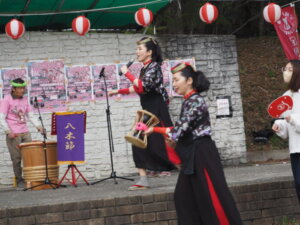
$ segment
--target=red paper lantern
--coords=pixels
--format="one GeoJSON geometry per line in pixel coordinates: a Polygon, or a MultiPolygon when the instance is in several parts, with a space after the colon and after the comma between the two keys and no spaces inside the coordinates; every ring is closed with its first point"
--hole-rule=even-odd
{"type": "Polygon", "coordinates": [[[199,13],[200,17],[202,21],[209,24],[213,22],[217,19],[218,15],[218,11],[217,7],[209,3],[206,3],[200,8],[199,13]]]}
{"type": "Polygon", "coordinates": [[[264,8],[263,13],[264,19],[268,22],[272,24],[273,24],[278,20],[280,19],[281,15],[281,7],[278,5],[274,3],[270,3],[264,8]]]}
{"type": "Polygon", "coordinates": [[[24,24],[16,19],[12,19],[11,21],[7,23],[5,27],[5,31],[7,35],[8,36],[15,40],[16,40],[21,37],[24,33],[25,32],[25,28],[24,24]]]}
{"type": "Polygon", "coordinates": [[[145,8],[140,8],[135,14],[135,20],[138,25],[145,27],[151,24],[151,23],[153,19],[153,15],[152,11],[145,8]]]}
{"type": "Polygon", "coordinates": [[[84,16],[79,16],[74,19],[73,19],[72,23],[72,27],[73,31],[77,33],[78,35],[82,36],[84,35],[89,31],[90,27],[90,23],[89,19],[88,19],[84,16]]]}

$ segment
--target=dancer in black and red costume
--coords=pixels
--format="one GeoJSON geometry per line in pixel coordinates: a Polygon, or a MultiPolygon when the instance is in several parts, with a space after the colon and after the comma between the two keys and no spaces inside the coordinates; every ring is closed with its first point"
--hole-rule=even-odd
{"type": "Polygon", "coordinates": [[[152,133],[161,133],[169,136],[168,140],[171,146],[176,146],[175,149],[182,161],[182,169],[179,175],[175,190],[175,204],[178,217],[178,225],[242,225],[240,216],[226,182],[218,151],[213,140],[211,138],[211,128],[208,108],[203,97],[199,93],[209,89],[210,83],[202,72],[194,70],[189,64],[181,63],[172,68],[173,78],[173,87],[177,93],[184,96],[180,117],[173,127],[165,128],[167,127],[159,128],[160,127],[149,128],[145,133],[148,135],[152,133]]]}
{"type": "MultiPolygon", "coordinates": [[[[139,78],[137,78],[129,72],[127,66],[122,66],[121,71],[133,84],[131,87],[124,89],[109,91],[110,96],[117,94],[127,94],[135,92],[139,95],[142,108],[157,116],[161,122],[160,126],[172,126],[172,122],[168,110],[168,105],[169,99],[168,94],[163,84],[163,76],[161,68],[162,59],[160,47],[155,39],[149,37],[145,37],[137,42],[137,48],[136,53],[138,61],[143,63],[143,67],[140,72],[139,78]]],[[[132,146],[135,165],[139,172],[140,178],[136,183],[129,188],[129,190],[144,189],[149,188],[149,183],[147,177],[146,170],[157,171],[169,171],[175,168],[173,164],[180,164],[180,161],[174,150],[167,145],[162,134],[155,134],[148,137],[147,144],[148,142],[147,149],[142,149],[132,146]]]]}

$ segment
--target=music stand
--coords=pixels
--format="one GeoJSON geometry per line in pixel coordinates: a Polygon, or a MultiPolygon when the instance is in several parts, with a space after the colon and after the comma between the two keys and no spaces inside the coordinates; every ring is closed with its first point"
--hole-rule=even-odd
{"type": "Polygon", "coordinates": [[[47,136],[46,132],[45,131],[44,124],[41,115],[38,101],[36,96],[34,102],[34,107],[37,108],[39,116],[39,121],[40,119],[43,131],[42,135],[43,137],[43,149],[44,153],[45,167],[46,176],[44,182],[44,183],[36,185],[33,186],[28,188],[24,188],[23,191],[28,191],[26,190],[31,189],[44,185],[49,185],[52,189],[56,189],[58,185],[59,184],[53,183],[52,183],[49,177],[48,168],[47,150],[46,142],[47,136]],[[56,187],[53,186],[56,185],[56,187]]]}
{"type": "Polygon", "coordinates": [[[114,152],[114,148],[112,132],[110,115],[111,115],[109,102],[108,97],[106,80],[104,72],[105,67],[103,66],[101,71],[99,75],[99,79],[101,79],[101,77],[103,77],[105,90],[106,100],[106,107],[107,105],[106,112],[107,126],[108,130],[109,146],[110,152],[111,170],[111,174],[109,177],[99,180],[95,182],[91,183],[93,185],[106,180],[110,179],[114,179],[115,184],[117,184],[116,178],[118,178],[126,180],[134,181],[134,179],[127,178],[125,177],[121,177],[116,175],[116,171],[114,170],[114,166],[112,152],[114,152]]]}
{"type": "MultiPolygon", "coordinates": [[[[72,157],[68,156],[62,157],[57,160],[61,163],[59,164],[68,163],[68,168],[64,174],[61,180],[59,181],[58,186],[59,187],[64,180],[66,180],[75,187],[77,187],[77,181],[80,177],[84,180],[87,185],[89,185],[89,183],[82,174],[77,167],[75,163],[76,162],[84,162],[80,160],[85,158],[84,157],[84,144],[79,142],[79,148],[75,150],[78,151],[82,151],[82,155],[72,157]],[[69,172],[71,172],[72,179],[67,178],[68,171],[69,172]],[[76,178],[76,171],[78,175],[76,178]],[[65,157],[69,159],[67,161],[65,157]],[[81,146],[80,148],[80,144],[82,144],[81,146]],[[76,160],[72,160],[76,158],[76,160]]],[[[83,125],[84,127],[81,134],[81,132],[79,132],[79,137],[82,141],[83,143],[84,139],[83,133],[87,132],[86,131],[86,111],[80,111],[79,112],[75,112],[53,113],[52,116],[52,127],[51,134],[53,135],[57,135],[57,116],[67,116],[79,114],[83,114],[84,118],[83,119],[83,125]]],[[[71,129],[76,128],[72,126],[71,119],[69,117],[70,121],[66,118],[67,126],[71,129]]],[[[67,146],[71,149],[71,145],[70,142],[68,143],[64,143],[65,149],[67,146]]],[[[76,145],[72,142],[73,147],[72,149],[76,147],[76,145]]],[[[81,118],[76,118],[77,123],[80,119],[81,118]]],[[[62,141],[61,138],[58,140],[62,141]]],[[[62,131],[61,134],[63,133],[62,131]]]]}

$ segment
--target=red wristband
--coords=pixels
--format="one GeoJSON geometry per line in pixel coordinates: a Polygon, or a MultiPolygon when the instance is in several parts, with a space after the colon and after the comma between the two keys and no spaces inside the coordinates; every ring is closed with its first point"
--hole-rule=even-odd
{"type": "Polygon", "coordinates": [[[153,127],[153,132],[158,133],[165,135],[168,127],[153,127]]]}
{"type": "Polygon", "coordinates": [[[129,88],[124,88],[126,89],[119,89],[118,92],[120,94],[129,94],[130,93],[129,88]]]}
{"type": "Polygon", "coordinates": [[[129,71],[124,75],[133,83],[136,78],[134,75],[132,75],[129,71]]]}

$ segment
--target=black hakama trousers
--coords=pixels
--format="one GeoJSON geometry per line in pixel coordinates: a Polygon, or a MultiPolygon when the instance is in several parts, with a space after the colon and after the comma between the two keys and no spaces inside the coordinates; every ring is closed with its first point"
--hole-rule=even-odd
{"type": "MultiPolygon", "coordinates": [[[[204,138],[201,138],[186,147],[195,148],[193,152],[194,161],[193,165],[194,173],[189,175],[185,174],[183,170],[180,172],[175,190],[175,204],[178,217],[178,225],[242,225],[241,219],[233,198],[228,188],[219,155],[215,144],[209,136],[204,138]]],[[[185,147],[180,145],[177,147],[185,147]]]]}
{"type": "MultiPolygon", "coordinates": [[[[174,169],[173,164],[169,160],[168,155],[166,149],[166,143],[163,136],[158,133],[154,133],[149,135],[147,141],[148,144],[146,149],[141,149],[132,145],[133,154],[133,158],[136,168],[141,168],[150,170],[155,171],[168,171],[174,169]]],[[[140,99],[142,108],[150,112],[156,116],[161,122],[161,123],[156,126],[162,126],[169,127],[173,126],[168,110],[167,104],[163,99],[162,95],[158,94],[148,93],[140,95],[140,99]]]]}

